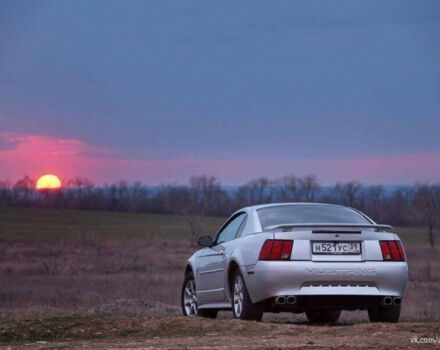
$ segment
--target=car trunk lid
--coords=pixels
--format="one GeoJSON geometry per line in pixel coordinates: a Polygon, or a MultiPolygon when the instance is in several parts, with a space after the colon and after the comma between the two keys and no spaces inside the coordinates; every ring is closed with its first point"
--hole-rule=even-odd
{"type": "Polygon", "coordinates": [[[294,241],[291,257],[291,260],[310,260],[318,262],[331,261],[335,262],[362,261],[382,260],[382,255],[379,243],[379,240],[395,239],[395,234],[372,227],[363,228],[342,226],[340,227],[312,227],[290,227],[287,229],[283,227],[274,230],[275,239],[290,239],[294,241]]]}

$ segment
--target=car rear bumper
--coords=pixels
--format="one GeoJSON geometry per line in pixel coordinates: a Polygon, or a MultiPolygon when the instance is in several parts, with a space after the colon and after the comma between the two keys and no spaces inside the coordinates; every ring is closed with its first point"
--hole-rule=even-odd
{"type": "Polygon", "coordinates": [[[253,302],[258,302],[272,297],[292,295],[298,296],[325,295],[354,295],[377,296],[397,296],[402,297],[407,283],[408,268],[406,262],[390,262],[376,261],[354,262],[324,262],[302,261],[259,261],[256,265],[244,267],[244,274],[249,293],[253,302]]]}

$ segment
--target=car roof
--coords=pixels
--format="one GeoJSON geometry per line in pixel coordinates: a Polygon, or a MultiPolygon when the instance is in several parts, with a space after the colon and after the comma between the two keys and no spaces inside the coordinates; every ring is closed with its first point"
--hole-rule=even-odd
{"type": "Polygon", "coordinates": [[[268,207],[281,206],[302,205],[323,206],[331,206],[346,207],[344,206],[335,204],[321,203],[301,202],[282,202],[280,203],[275,203],[265,204],[250,206],[244,208],[241,210],[256,210],[268,207]]]}

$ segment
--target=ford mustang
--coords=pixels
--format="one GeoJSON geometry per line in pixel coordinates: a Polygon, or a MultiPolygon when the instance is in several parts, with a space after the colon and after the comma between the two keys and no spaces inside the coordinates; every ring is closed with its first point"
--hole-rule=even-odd
{"type": "Polygon", "coordinates": [[[311,323],[332,323],[338,320],[342,310],[367,310],[370,322],[399,322],[401,303],[407,281],[408,269],[403,245],[391,226],[378,224],[358,210],[338,205],[311,203],[281,203],[247,207],[237,211],[225,222],[214,238],[207,236],[199,237],[198,244],[203,248],[194,253],[187,261],[181,295],[183,315],[215,318],[219,310],[232,310],[235,318],[246,320],[261,320],[264,312],[282,312],[305,313],[311,323]]]}

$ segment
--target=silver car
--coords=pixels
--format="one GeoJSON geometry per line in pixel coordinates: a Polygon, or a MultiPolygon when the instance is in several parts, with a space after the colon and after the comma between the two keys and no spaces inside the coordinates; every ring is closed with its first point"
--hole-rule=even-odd
{"type": "Polygon", "coordinates": [[[282,203],[248,207],[237,211],[226,221],[214,238],[207,236],[201,237],[197,243],[204,248],[194,253],[187,262],[181,296],[183,315],[215,318],[219,310],[232,310],[235,318],[246,320],[261,320],[263,312],[282,312],[305,313],[309,321],[315,323],[332,323],[337,321],[342,310],[367,310],[371,322],[395,322],[399,320],[402,298],[407,282],[408,268],[403,245],[391,226],[379,225],[362,213],[354,209],[338,205],[301,203],[282,203]]]}

